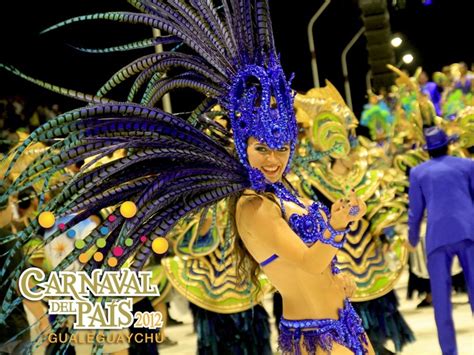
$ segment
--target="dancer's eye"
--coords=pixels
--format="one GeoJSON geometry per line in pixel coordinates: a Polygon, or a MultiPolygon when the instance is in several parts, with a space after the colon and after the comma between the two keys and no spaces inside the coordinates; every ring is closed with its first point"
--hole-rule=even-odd
{"type": "Polygon", "coordinates": [[[265,153],[269,150],[266,147],[262,146],[256,146],[256,151],[264,153],[265,153]]]}

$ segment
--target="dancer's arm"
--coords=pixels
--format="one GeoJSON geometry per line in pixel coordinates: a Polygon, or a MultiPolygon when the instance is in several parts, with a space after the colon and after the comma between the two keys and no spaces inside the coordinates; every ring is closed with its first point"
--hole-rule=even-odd
{"type": "MultiPolygon", "coordinates": [[[[237,226],[239,232],[251,254],[260,262],[273,254],[277,254],[282,259],[288,260],[296,266],[304,269],[308,272],[314,274],[320,274],[329,266],[338,249],[329,244],[318,242],[309,247],[295,234],[281,215],[280,211],[275,203],[261,196],[256,195],[242,197],[237,207],[237,226]]],[[[331,225],[335,229],[343,229],[345,226],[337,225],[331,225]]],[[[335,239],[336,242],[340,242],[344,236],[338,235],[335,239]]],[[[329,237],[329,232],[326,231],[324,237],[329,237]]]]}

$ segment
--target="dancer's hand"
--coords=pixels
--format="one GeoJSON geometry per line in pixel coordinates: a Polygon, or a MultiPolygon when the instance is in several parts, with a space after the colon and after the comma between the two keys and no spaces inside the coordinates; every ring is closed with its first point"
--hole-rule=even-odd
{"type": "Polygon", "coordinates": [[[343,291],[346,297],[349,298],[353,296],[355,294],[357,287],[353,277],[346,273],[342,272],[340,273],[335,275],[335,278],[338,285],[343,291]]]}
{"type": "Polygon", "coordinates": [[[354,190],[352,190],[347,198],[342,198],[334,202],[331,208],[331,218],[330,222],[332,227],[335,229],[342,229],[346,228],[349,223],[360,220],[365,214],[367,210],[367,206],[362,200],[358,198],[354,190]]]}

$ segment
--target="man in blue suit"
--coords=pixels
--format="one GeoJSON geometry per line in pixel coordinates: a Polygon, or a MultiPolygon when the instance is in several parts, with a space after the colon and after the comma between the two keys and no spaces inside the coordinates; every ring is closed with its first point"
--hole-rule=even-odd
{"type": "Polygon", "coordinates": [[[427,215],[426,249],[434,310],[439,342],[444,355],[452,355],[457,354],[455,333],[452,315],[451,290],[451,268],[454,255],[458,255],[466,280],[471,308],[474,314],[474,160],[448,156],[448,145],[452,139],[442,130],[436,127],[425,129],[426,147],[431,159],[412,169],[410,173],[409,200],[409,242],[414,248],[419,240],[420,223],[426,208],[427,215]]]}

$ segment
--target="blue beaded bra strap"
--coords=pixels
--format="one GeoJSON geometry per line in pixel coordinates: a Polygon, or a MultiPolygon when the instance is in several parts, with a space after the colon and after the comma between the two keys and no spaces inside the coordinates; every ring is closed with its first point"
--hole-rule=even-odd
{"type": "Polygon", "coordinates": [[[303,208],[306,209],[306,206],[302,203],[301,203],[296,195],[290,191],[280,182],[279,183],[275,183],[268,186],[268,191],[273,192],[278,198],[279,199],[283,217],[286,219],[286,212],[285,207],[283,201],[290,201],[303,208]]]}

